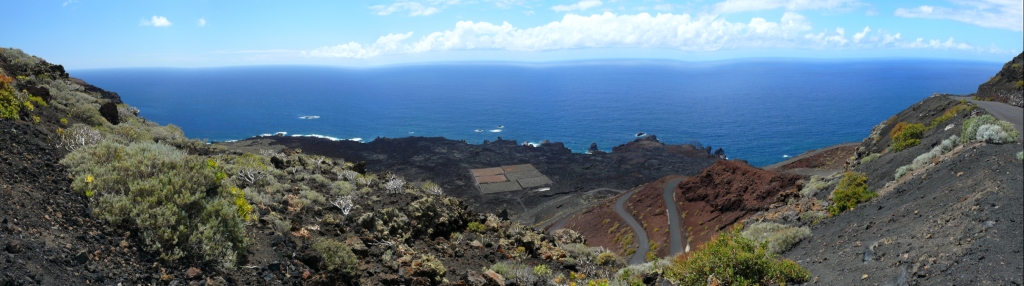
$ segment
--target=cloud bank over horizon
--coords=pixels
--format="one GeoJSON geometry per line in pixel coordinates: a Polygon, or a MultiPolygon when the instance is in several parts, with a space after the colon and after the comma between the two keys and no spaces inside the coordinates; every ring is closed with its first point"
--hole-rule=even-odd
{"type": "MultiPolygon", "coordinates": [[[[1015,53],[994,47],[980,47],[957,41],[951,37],[946,39],[904,39],[901,33],[863,26],[861,31],[848,36],[844,28],[815,29],[806,17],[796,12],[785,12],[779,20],[771,21],[757,16],[745,22],[730,22],[716,15],[662,14],[619,14],[606,12],[587,16],[568,13],[561,20],[534,27],[518,28],[507,22],[497,24],[488,22],[458,21],[453,29],[430,33],[414,40],[412,32],[385,35],[370,43],[353,42],[303,51],[302,56],[341,58],[368,58],[386,55],[465,50],[543,51],[586,48],[664,48],[699,52],[756,48],[819,49],[947,49],[993,53],[1015,53]]],[[[814,6],[822,8],[839,7],[850,1],[834,0],[843,3],[814,6]]],[[[743,2],[748,0],[730,0],[725,2],[743,2]]],[[[585,0],[573,5],[590,1],[585,0]]]]}

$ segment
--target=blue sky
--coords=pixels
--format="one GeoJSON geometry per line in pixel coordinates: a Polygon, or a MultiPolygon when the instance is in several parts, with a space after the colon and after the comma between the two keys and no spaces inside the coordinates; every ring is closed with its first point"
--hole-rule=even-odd
{"type": "Polygon", "coordinates": [[[860,0],[702,0],[698,1],[612,0],[541,1],[529,0],[278,1],[97,1],[83,0],[27,1],[0,0],[0,46],[17,48],[72,69],[124,67],[191,67],[288,64],[360,66],[445,61],[520,61],[535,62],[601,59],[664,59],[690,61],[775,57],[818,58],[927,58],[1005,62],[1024,49],[1024,4],[1019,0],[876,1],[860,0]]]}

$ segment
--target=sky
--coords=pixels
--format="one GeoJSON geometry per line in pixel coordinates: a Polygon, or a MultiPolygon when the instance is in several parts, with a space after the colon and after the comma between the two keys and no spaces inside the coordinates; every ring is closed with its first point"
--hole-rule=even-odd
{"type": "Polygon", "coordinates": [[[646,0],[470,0],[220,1],[186,0],[176,1],[0,0],[0,46],[18,48],[70,69],[137,67],[201,67],[261,65],[317,65],[362,66],[461,61],[545,62],[614,59],[641,59],[695,61],[768,58],[854,59],[863,58],[919,58],[1005,62],[1024,50],[1024,4],[1019,0],[952,0],[916,1],[854,0],[700,0],[690,1],[646,0]]]}

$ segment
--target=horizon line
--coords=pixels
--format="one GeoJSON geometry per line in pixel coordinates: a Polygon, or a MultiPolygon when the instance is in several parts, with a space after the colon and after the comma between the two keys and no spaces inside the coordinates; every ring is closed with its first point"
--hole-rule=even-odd
{"type": "Polygon", "coordinates": [[[663,58],[622,58],[547,60],[532,61],[526,60],[478,60],[474,59],[464,60],[416,61],[397,63],[386,63],[359,65],[287,63],[257,64],[182,67],[172,66],[142,66],[83,68],[66,69],[70,71],[110,70],[127,69],[207,69],[261,67],[313,67],[351,69],[366,69],[417,66],[466,65],[511,65],[534,66],[551,66],[581,64],[589,64],[639,62],[649,63],[654,62],[664,64],[721,64],[747,61],[762,62],[780,61],[795,62],[831,62],[882,61],[921,61],[944,62],[985,63],[1002,64],[1006,62],[995,60],[930,57],[896,56],[858,57],[831,58],[821,57],[800,57],[780,56],[776,57],[766,56],[764,57],[742,57],[723,59],[690,60],[663,58]]]}

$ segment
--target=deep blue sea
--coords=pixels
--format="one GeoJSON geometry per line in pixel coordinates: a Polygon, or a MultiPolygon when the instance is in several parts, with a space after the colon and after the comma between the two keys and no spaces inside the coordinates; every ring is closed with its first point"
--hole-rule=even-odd
{"type": "Polygon", "coordinates": [[[730,158],[744,159],[756,166],[768,165],[812,149],[864,139],[873,126],[935,92],[969,94],[1001,68],[1000,63],[926,60],[817,60],[761,59],[708,62],[612,61],[539,64],[493,63],[460,63],[357,68],[301,66],[265,66],[185,69],[153,68],[74,70],[70,74],[97,86],[119,93],[125,102],[139,108],[143,117],[162,123],[179,125],[189,137],[223,141],[246,138],[266,133],[315,134],[345,139],[360,138],[368,142],[377,137],[438,136],[478,143],[500,137],[521,142],[558,141],[577,152],[583,152],[595,141],[603,151],[635,139],[637,132],[656,134],[661,141],[672,144],[697,142],[725,150],[730,158]],[[301,119],[305,116],[320,116],[316,119],[301,119]]]}

